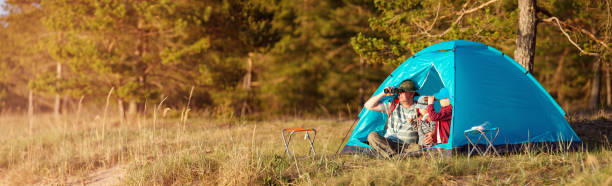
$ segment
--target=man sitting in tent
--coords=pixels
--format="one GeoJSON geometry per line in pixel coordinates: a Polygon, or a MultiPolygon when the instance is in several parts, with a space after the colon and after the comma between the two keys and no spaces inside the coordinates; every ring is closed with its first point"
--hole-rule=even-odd
{"type": "Polygon", "coordinates": [[[434,131],[426,135],[425,143],[430,144],[447,143],[450,133],[450,128],[452,116],[452,106],[450,102],[448,90],[446,88],[442,88],[439,92],[427,98],[428,104],[427,110],[428,110],[430,120],[437,122],[434,131]],[[434,97],[441,100],[440,101],[441,108],[439,112],[436,112],[433,105],[434,101],[434,97]]]}
{"type": "MultiPolygon", "coordinates": [[[[373,147],[379,154],[387,158],[389,158],[399,153],[414,151],[419,149],[417,142],[418,138],[417,127],[418,113],[416,108],[416,104],[413,103],[413,99],[416,94],[415,83],[411,80],[405,80],[397,90],[397,97],[390,102],[381,103],[380,100],[385,96],[395,95],[390,90],[388,94],[384,92],[370,98],[364,105],[365,108],[376,111],[381,111],[389,115],[386,126],[385,125],[386,131],[384,137],[375,131],[370,133],[368,136],[369,145],[373,147]]],[[[393,89],[393,87],[386,87],[387,90],[393,89]]]]}

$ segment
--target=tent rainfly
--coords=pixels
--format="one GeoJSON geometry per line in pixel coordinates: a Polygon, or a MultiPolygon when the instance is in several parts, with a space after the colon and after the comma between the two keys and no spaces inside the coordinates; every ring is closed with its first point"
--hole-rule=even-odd
{"type": "MultiPolygon", "coordinates": [[[[387,86],[397,86],[406,79],[411,79],[417,84],[419,95],[431,95],[444,87],[449,91],[450,101],[453,107],[453,116],[451,126],[451,132],[447,143],[436,145],[430,148],[449,149],[463,149],[469,143],[462,132],[475,126],[484,125],[488,128],[500,127],[500,134],[493,144],[497,146],[519,146],[526,143],[568,144],[581,141],[565,118],[565,112],[530,73],[511,58],[493,47],[477,42],[462,40],[454,40],[436,44],[426,48],[413,55],[394,70],[378,88],[373,95],[379,94],[387,86]]],[[[364,109],[359,114],[359,120],[342,152],[346,154],[366,152],[372,149],[367,143],[367,137],[369,133],[375,131],[382,134],[388,116],[380,112],[364,109]]],[[[387,96],[380,101],[392,101],[392,96],[387,96]]]]}

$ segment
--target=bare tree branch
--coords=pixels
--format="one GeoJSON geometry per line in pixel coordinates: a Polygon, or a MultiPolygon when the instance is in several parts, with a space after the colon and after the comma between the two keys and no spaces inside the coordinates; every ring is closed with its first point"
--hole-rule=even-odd
{"type": "Polygon", "coordinates": [[[464,3],[463,7],[462,5],[462,10],[465,10],[467,6],[468,6],[471,1],[472,0],[467,0],[466,3],[464,3]]]}
{"type": "Polygon", "coordinates": [[[592,33],[587,30],[584,29],[574,25],[568,23],[564,21],[561,21],[550,13],[549,11],[545,9],[540,7],[536,7],[538,12],[542,13],[550,18],[544,19],[540,19],[540,21],[549,23],[554,24],[553,20],[557,22],[556,23],[569,28],[576,31],[580,32],[586,35],[596,42],[601,45],[605,48],[609,48],[607,44],[607,42],[605,42],[598,38],[592,33]]]}
{"type": "MultiPolygon", "coordinates": [[[[574,42],[567,32],[566,33],[561,24],[561,23],[557,17],[549,17],[551,18],[543,19],[540,21],[546,22],[553,23],[553,21],[557,24],[559,28],[562,32],[567,38],[576,48],[580,50],[581,53],[588,55],[595,56],[599,56],[599,54],[595,53],[587,52],[582,49],[578,44],[574,42]]],[[[607,47],[604,43],[603,46],[607,47]]]]}
{"type": "MultiPolygon", "coordinates": [[[[457,18],[446,30],[439,34],[432,34],[427,31],[426,31],[422,33],[426,35],[429,37],[438,37],[442,36],[446,34],[456,25],[461,21],[464,16],[464,15],[472,13],[485,7],[497,1],[499,0],[491,0],[478,6],[470,9],[469,10],[465,10],[469,2],[468,0],[464,5],[461,11],[456,13],[455,15],[459,16],[457,18]]],[[[442,19],[446,17],[451,17],[449,16],[444,16],[439,19],[442,19]]]]}
{"type": "Polygon", "coordinates": [[[499,0],[492,0],[490,1],[489,1],[480,5],[480,6],[473,8],[462,13],[463,14],[467,14],[472,13],[489,5],[499,0]]]}
{"type": "Polygon", "coordinates": [[[439,1],[436,12],[436,16],[435,16],[434,20],[430,26],[429,25],[428,31],[431,30],[437,21],[439,14],[439,13],[441,2],[439,1]]]}

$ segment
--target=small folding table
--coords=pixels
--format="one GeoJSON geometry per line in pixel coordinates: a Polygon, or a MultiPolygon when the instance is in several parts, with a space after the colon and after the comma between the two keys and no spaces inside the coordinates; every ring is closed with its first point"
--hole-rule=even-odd
{"type": "Polygon", "coordinates": [[[493,144],[493,143],[499,134],[500,129],[496,127],[497,128],[493,128],[487,129],[486,128],[480,129],[473,129],[465,130],[464,133],[465,137],[466,137],[470,144],[468,144],[468,159],[475,150],[479,155],[484,156],[492,149],[492,150],[496,155],[500,155],[499,154],[493,144]],[[484,138],[486,143],[485,145],[486,147],[483,153],[482,149],[478,145],[483,138],[484,138]],[[474,139],[477,137],[479,138],[474,142],[472,139],[474,139]],[[470,149],[470,145],[472,146],[470,149]]]}

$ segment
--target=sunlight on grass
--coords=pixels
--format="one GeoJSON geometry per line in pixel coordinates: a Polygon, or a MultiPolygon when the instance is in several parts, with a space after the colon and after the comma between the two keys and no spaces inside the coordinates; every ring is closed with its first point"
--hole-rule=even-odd
{"type": "Polygon", "coordinates": [[[264,121],[212,120],[205,118],[191,118],[184,122],[179,118],[159,118],[154,128],[151,119],[136,118],[123,125],[118,124],[118,118],[108,118],[108,125],[103,134],[100,120],[94,119],[71,123],[71,116],[64,117],[62,125],[46,121],[51,116],[41,116],[37,118],[36,128],[31,135],[28,131],[27,118],[15,116],[3,116],[0,139],[4,145],[0,147],[0,183],[11,185],[34,184],[70,184],[86,182],[93,172],[119,166],[125,166],[125,173],[119,183],[134,185],[171,184],[239,185],[263,184],[267,185],[306,184],[320,185],[367,184],[487,184],[534,184],[609,185],[612,181],[612,152],[609,144],[576,152],[528,152],[496,157],[467,157],[463,155],[444,158],[428,157],[386,160],[357,155],[336,156],[334,153],[351,121],[323,120],[286,120],[264,121]],[[296,154],[296,158],[287,158],[280,134],[281,129],[290,127],[313,127],[319,131],[315,145],[318,157],[308,156],[308,144],[298,133],[291,144],[292,153],[296,154]]]}

